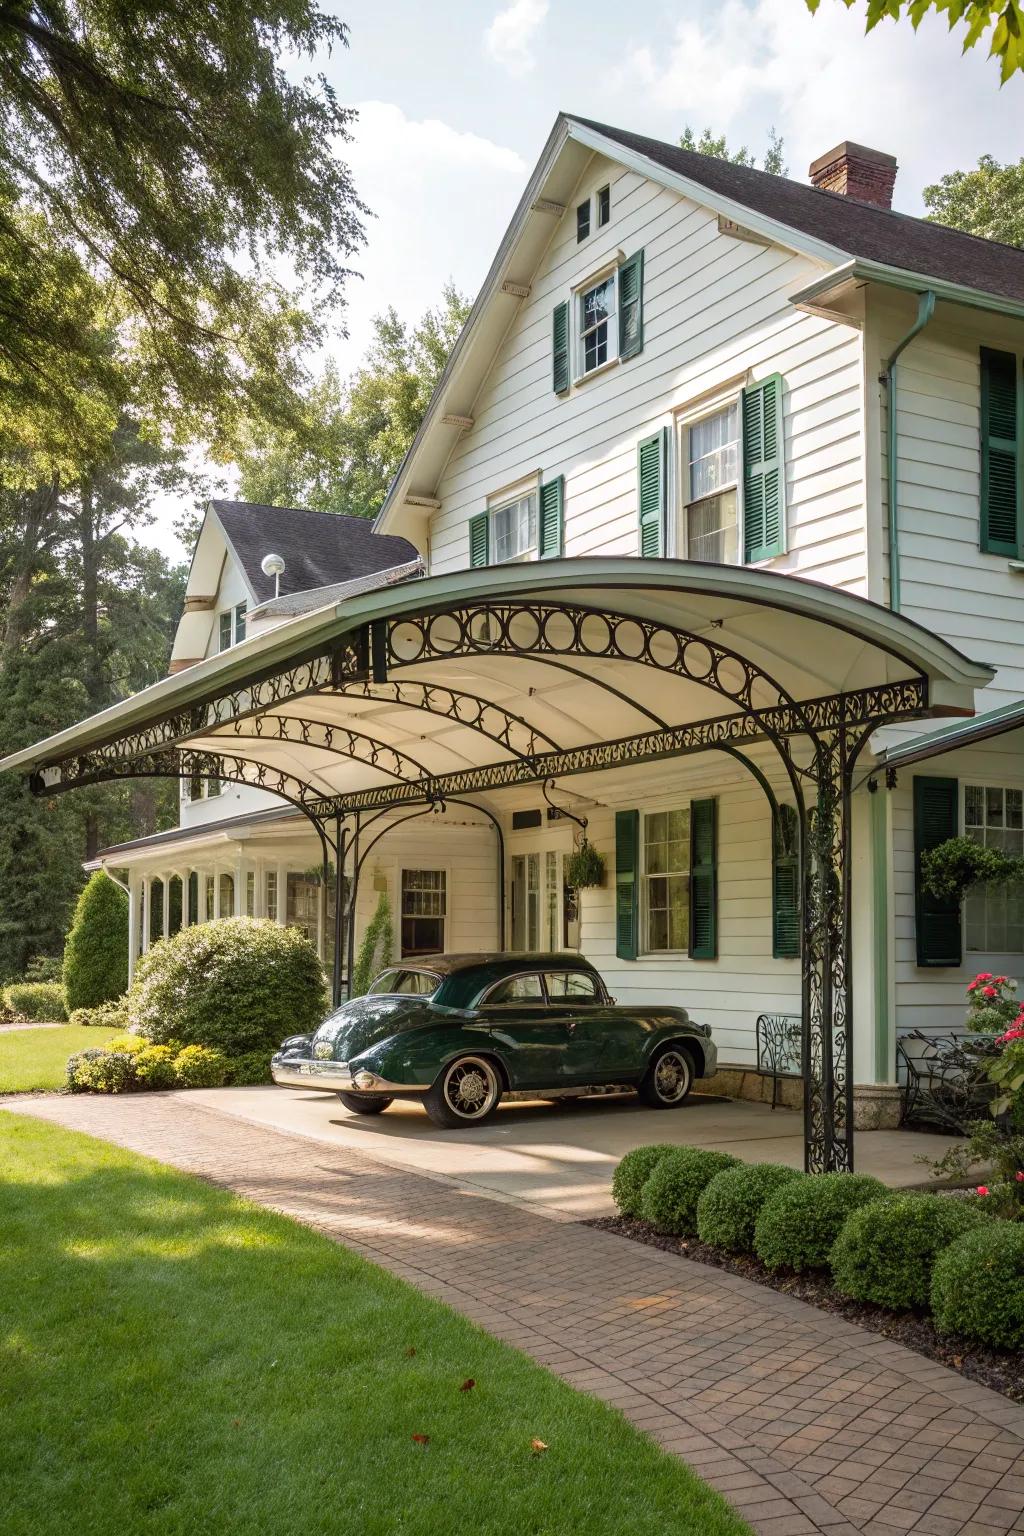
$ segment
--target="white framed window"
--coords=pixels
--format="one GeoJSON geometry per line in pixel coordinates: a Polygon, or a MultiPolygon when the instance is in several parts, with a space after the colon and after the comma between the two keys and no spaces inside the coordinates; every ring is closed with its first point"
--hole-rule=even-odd
{"type": "Polygon", "coordinates": [[[580,287],[574,297],[576,378],[580,379],[616,360],[618,353],[618,270],[616,268],[580,287]]]}
{"type": "Polygon", "coordinates": [[[512,563],[536,558],[538,550],[538,491],[535,487],[523,493],[502,501],[489,508],[490,526],[490,564],[512,563]]]}
{"type": "Polygon", "coordinates": [[[403,869],[401,873],[401,952],[403,958],[444,952],[445,946],[447,907],[447,874],[445,870],[403,869]]]}
{"type": "Polygon", "coordinates": [[[610,187],[606,185],[596,192],[596,208],[597,216],[596,221],[599,228],[608,224],[610,220],[610,187]]]}
{"type": "Polygon", "coordinates": [[[278,876],[276,870],[268,870],[265,876],[265,916],[272,921],[277,921],[278,915],[278,876]]]}
{"type": "MultiPolygon", "coordinates": [[[[1024,954],[1024,892],[1018,885],[977,887],[968,893],[964,902],[965,946],[968,951],[991,954],[1024,954]]],[[[965,836],[980,844],[1019,857],[1024,851],[1024,790],[1000,786],[964,785],[963,822],[965,836]]]]}
{"type": "Polygon", "coordinates": [[[640,898],[642,948],[645,953],[686,953],[689,945],[690,853],[690,812],[689,808],[643,813],[642,820],[640,898]]]}
{"type": "Polygon", "coordinates": [[[577,236],[577,243],[583,242],[590,235],[591,217],[590,201],[589,196],[577,206],[576,214],[577,236]]]}
{"type": "Polygon", "coordinates": [[[698,416],[683,417],[678,424],[678,451],[679,477],[675,551],[680,558],[719,563],[738,563],[741,555],[740,527],[741,425],[740,401],[738,396],[698,416]]]}
{"type": "Polygon", "coordinates": [[[247,602],[243,601],[231,608],[221,611],[218,618],[218,628],[219,650],[223,651],[235,644],[241,643],[246,637],[247,602]]]}

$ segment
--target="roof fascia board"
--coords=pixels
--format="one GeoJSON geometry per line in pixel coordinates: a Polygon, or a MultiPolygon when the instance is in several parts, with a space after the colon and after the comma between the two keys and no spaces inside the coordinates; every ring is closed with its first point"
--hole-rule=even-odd
{"type": "Polygon", "coordinates": [[[654,160],[570,119],[568,123],[568,136],[653,181],[725,216],[774,243],[834,266],[846,256],[842,249],[795,230],[791,226],[750,209],[747,205],[709,189],[699,182],[662,166],[654,160]]]}
{"type": "Polygon", "coordinates": [[[879,763],[894,767],[904,766],[974,745],[1024,727],[1024,702],[1019,702],[1004,708],[976,716],[970,720],[953,722],[923,736],[917,736],[878,751],[877,755],[879,763]]]}
{"type": "Polygon", "coordinates": [[[496,292],[500,292],[500,285],[523,228],[532,211],[532,207],[568,139],[568,123],[563,113],[559,115],[503,237],[476,299],[432,394],[422,421],[387,493],[374,522],[375,532],[385,532],[390,510],[404,495],[418,448],[432,427],[448,388],[458,371],[472,335],[485,309],[496,292]]]}
{"type": "Polygon", "coordinates": [[[874,283],[916,293],[931,290],[938,300],[1024,320],[1024,302],[1003,297],[927,275],[863,259],[849,259],[789,296],[794,305],[810,302],[844,282],[874,283]]]}

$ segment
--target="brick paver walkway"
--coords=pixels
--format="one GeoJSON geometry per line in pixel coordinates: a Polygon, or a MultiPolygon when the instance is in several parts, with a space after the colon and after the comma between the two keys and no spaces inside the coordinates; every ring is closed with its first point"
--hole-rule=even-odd
{"type": "Polygon", "coordinates": [[[369,1157],[238,1120],[170,1094],[116,1099],[40,1097],[3,1104],[110,1140],[200,1175],[307,1223],[441,1299],[578,1387],[604,1398],[716,1486],[763,1536],[896,1536],[985,1536],[1024,1529],[1024,1409],[879,1336],[742,1279],[574,1223],[493,1199],[441,1180],[384,1166],[369,1157]]]}

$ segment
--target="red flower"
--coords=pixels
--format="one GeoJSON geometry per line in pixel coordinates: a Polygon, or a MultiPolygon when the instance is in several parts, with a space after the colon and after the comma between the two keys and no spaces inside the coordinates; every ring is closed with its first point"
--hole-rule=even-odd
{"type": "Polygon", "coordinates": [[[985,982],[993,980],[993,973],[978,973],[976,980],[979,982],[985,982]]]}
{"type": "Polygon", "coordinates": [[[1024,1039],[1024,1027],[1016,1026],[1008,1030],[1001,1036],[997,1037],[997,1043],[1008,1043],[1020,1039],[1024,1039]]]}
{"type": "Polygon", "coordinates": [[[995,987],[991,985],[986,985],[983,989],[983,995],[988,998],[995,998],[997,995],[997,991],[995,987]]]}
{"type": "Polygon", "coordinates": [[[1018,1170],[1016,1173],[1015,1178],[1017,1182],[1024,1182],[1024,1170],[1018,1170]]]}
{"type": "Polygon", "coordinates": [[[976,1192],[980,1197],[988,1196],[989,1192],[989,1187],[981,1185],[977,1187],[976,1192]]]}
{"type": "Polygon", "coordinates": [[[978,987],[979,983],[976,979],[968,985],[967,989],[968,993],[972,992],[978,987]]]}

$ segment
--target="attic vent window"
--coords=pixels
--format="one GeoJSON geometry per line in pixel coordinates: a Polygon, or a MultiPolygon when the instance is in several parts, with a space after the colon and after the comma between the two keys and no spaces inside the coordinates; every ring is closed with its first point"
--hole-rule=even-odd
{"type": "Polygon", "coordinates": [[[610,219],[610,186],[605,186],[599,190],[596,197],[597,205],[597,222],[599,228],[608,224],[610,219]]]}
{"type": "Polygon", "coordinates": [[[579,204],[576,211],[577,231],[577,243],[584,240],[590,235],[590,199],[588,198],[579,204]]]}

